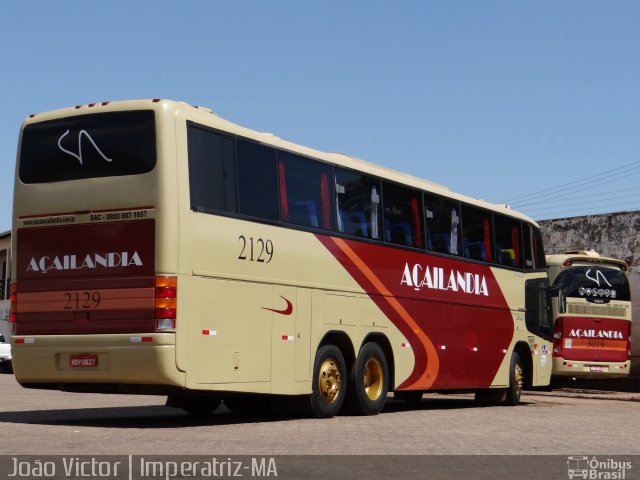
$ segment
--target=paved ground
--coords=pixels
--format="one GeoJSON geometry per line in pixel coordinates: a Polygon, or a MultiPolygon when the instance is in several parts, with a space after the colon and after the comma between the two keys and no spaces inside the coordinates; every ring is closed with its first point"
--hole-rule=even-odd
{"type": "Polygon", "coordinates": [[[372,417],[344,416],[326,420],[319,420],[297,415],[280,414],[266,417],[234,414],[222,407],[207,420],[194,419],[178,410],[164,407],[164,397],[81,394],[22,389],[11,375],[0,375],[0,430],[5,441],[0,442],[0,454],[62,454],[69,455],[92,454],[224,454],[228,455],[333,454],[488,454],[619,455],[640,454],[640,394],[579,391],[527,394],[519,407],[480,407],[468,396],[427,395],[417,409],[391,399],[382,414],[372,417]]]}

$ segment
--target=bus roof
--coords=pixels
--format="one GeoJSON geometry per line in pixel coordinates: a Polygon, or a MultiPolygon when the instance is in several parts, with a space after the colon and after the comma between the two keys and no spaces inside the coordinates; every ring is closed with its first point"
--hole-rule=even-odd
{"type": "Polygon", "coordinates": [[[573,250],[560,254],[556,254],[546,255],[547,265],[559,265],[570,266],[577,263],[586,264],[612,264],[626,270],[628,266],[626,261],[610,257],[606,257],[602,256],[593,250],[573,250]]]}
{"type": "Polygon", "coordinates": [[[23,128],[32,123],[71,116],[113,111],[149,109],[180,114],[192,121],[276,147],[356,170],[437,194],[526,221],[537,226],[536,222],[529,217],[512,209],[509,205],[492,203],[487,201],[452,192],[448,187],[382,166],[343,153],[325,152],[286,141],[271,133],[258,132],[236,124],[219,116],[209,108],[198,106],[192,106],[184,102],[159,99],[148,99],[93,103],[71,107],[30,115],[23,124],[23,128]]]}

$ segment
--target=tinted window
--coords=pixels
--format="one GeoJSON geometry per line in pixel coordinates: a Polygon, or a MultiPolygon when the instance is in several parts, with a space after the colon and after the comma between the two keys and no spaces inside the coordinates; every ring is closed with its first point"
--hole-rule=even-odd
{"type": "Polygon", "coordinates": [[[373,178],[354,171],[336,168],[335,173],[336,206],[337,218],[337,230],[341,232],[356,236],[374,239],[381,239],[380,230],[381,221],[380,190],[379,181],[373,178]]]}
{"type": "Polygon", "coordinates": [[[240,213],[270,220],[275,220],[279,219],[276,164],[276,150],[250,141],[239,140],[237,153],[239,198],[239,209],[240,213]]]}
{"type": "Polygon", "coordinates": [[[542,239],[539,229],[532,227],[533,233],[533,253],[535,265],[535,269],[541,269],[546,268],[546,261],[542,239]]]}
{"type": "Polygon", "coordinates": [[[422,217],[422,204],[421,195],[419,192],[394,184],[383,182],[383,189],[384,222],[385,236],[385,240],[397,244],[424,248],[423,236],[422,217]]]}
{"type": "Polygon", "coordinates": [[[425,194],[424,199],[425,205],[424,209],[427,234],[426,238],[428,249],[437,252],[456,255],[460,255],[462,251],[461,220],[460,215],[459,204],[455,202],[433,195],[425,194]]]}
{"type": "Polygon", "coordinates": [[[492,252],[492,237],[491,214],[488,212],[471,206],[463,205],[462,210],[463,243],[464,257],[484,261],[492,261],[493,257],[492,252]]]}
{"type": "Polygon", "coordinates": [[[551,339],[552,331],[552,321],[548,283],[548,279],[533,279],[525,281],[525,320],[527,329],[531,332],[549,340],[551,339]]]}
{"type": "Polygon", "coordinates": [[[151,171],[156,165],[156,145],[154,111],[141,111],[113,112],[77,116],[31,124],[25,127],[22,138],[19,177],[23,183],[43,183],[88,178],[142,174],[151,171]]]}
{"type": "Polygon", "coordinates": [[[563,270],[555,280],[554,285],[562,286],[567,296],[577,298],[585,298],[597,303],[605,303],[611,300],[617,300],[630,301],[630,290],[627,277],[624,272],[617,269],[603,267],[602,266],[576,266],[563,270]]]}
{"type": "Polygon", "coordinates": [[[331,202],[329,184],[331,176],[331,169],[328,165],[286,152],[278,152],[279,161],[278,172],[280,191],[280,202],[282,219],[293,224],[326,229],[332,229],[331,214],[331,202]]]}
{"type": "Polygon", "coordinates": [[[494,215],[494,235],[495,241],[496,263],[506,266],[520,268],[522,264],[521,253],[521,222],[507,218],[500,215],[494,215]]]}
{"type": "Polygon", "coordinates": [[[533,227],[525,223],[523,233],[523,245],[524,267],[526,269],[534,269],[533,244],[533,227]]]}
{"type": "Polygon", "coordinates": [[[209,210],[236,211],[235,188],[235,173],[233,153],[233,139],[191,124],[188,129],[188,144],[189,166],[190,192],[191,209],[203,211],[209,210]]]}

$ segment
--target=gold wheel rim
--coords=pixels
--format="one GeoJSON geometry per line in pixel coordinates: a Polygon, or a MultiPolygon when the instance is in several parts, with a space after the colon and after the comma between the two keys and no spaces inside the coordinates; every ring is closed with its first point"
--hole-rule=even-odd
{"type": "Polygon", "coordinates": [[[363,376],[365,393],[371,401],[375,401],[380,397],[383,386],[383,370],[380,361],[376,358],[372,357],[367,360],[365,367],[363,376]]]}
{"type": "Polygon", "coordinates": [[[341,385],[341,376],[337,361],[332,358],[327,358],[322,363],[319,370],[318,379],[319,393],[324,402],[328,404],[335,402],[340,393],[341,385]]]}
{"type": "Polygon", "coordinates": [[[516,363],[514,371],[515,392],[518,397],[520,396],[523,389],[523,385],[524,381],[523,371],[519,363],[516,363]]]}

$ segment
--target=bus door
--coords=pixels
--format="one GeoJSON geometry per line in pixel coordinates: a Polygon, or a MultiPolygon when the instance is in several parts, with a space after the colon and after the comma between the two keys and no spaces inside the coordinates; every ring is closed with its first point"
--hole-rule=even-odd
{"type": "Polygon", "coordinates": [[[534,340],[533,363],[533,385],[539,384],[546,385],[549,381],[552,364],[552,332],[553,328],[552,321],[549,284],[548,279],[544,278],[527,280],[525,284],[525,303],[526,309],[525,320],[528,331],[540,338],[534,340]]]}

